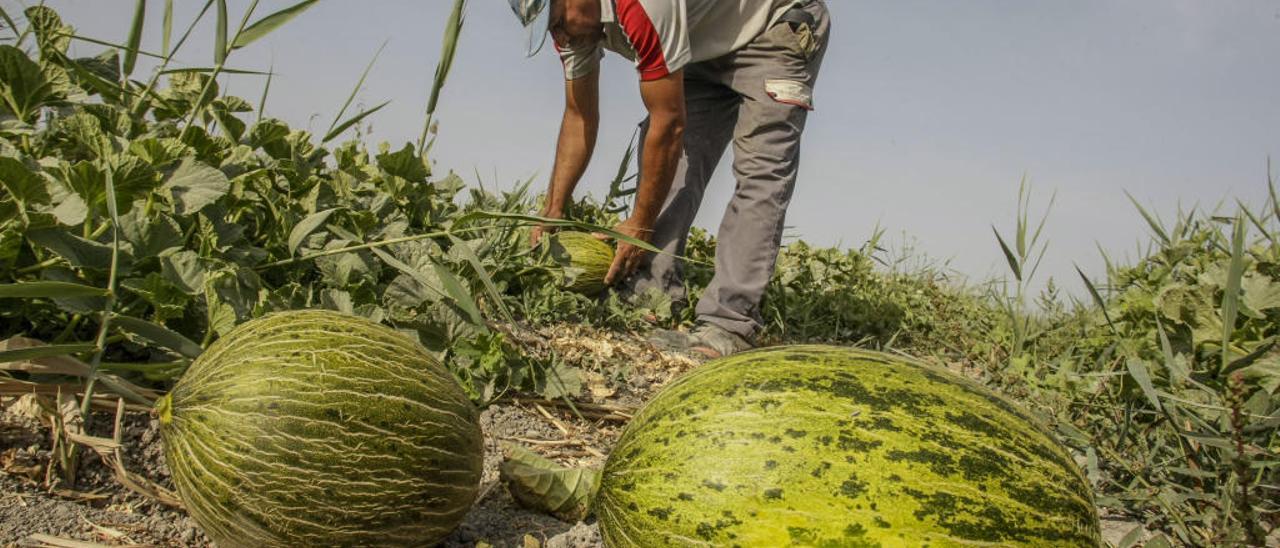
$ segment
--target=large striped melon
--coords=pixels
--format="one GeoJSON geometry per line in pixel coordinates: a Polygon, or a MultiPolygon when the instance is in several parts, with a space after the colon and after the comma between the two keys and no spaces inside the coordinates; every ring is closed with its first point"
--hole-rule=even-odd
{"type": "Polygon", "coordinates": [[[641,410],[623,434],[605,465],[596,507],[606,545],[613,547],[696,546],[1098,546],[1101,538],[1090,487],[1068,453],[1036,421],[1001,396],[947,371],[886,354],[819,346],[797,346],[754,351],[712,362],[673,382],[641,410]]]}
{"type": "Polygon", "coordinates": [[[561,267],[560,277],[562,285],[568,290],[590,296],[600,293],[605,287],[605,279],[614,259],[615,253],[613,247],[588,232],[567,231],[554,234],[551,240],[551,255],[561,267]]]}
{"type": "Polygon", "coordinates": [[[460,522],[476,495],[482,467],[482,441],[477,412],[447,370],[416,343],[388,328],[362,318],[326,311],[300,311],[275,314],[243,324],[208,348],[157,407],[168,465],[185,506],[213,540],[221,547],[349,546],[364,545],[422,546],[437,543],[460,522]]]}

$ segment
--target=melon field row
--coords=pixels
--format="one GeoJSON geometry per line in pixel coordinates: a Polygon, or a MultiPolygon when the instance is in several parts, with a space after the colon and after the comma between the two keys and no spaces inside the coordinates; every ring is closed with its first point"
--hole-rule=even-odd
{"type": "MultiPolygon", "coordinates": [[[[428,158],[430,133],[416,144],[366,146],[358,129],[377,107],[347,116],[345,106],[324,135],[313,135],[263,115],[271,75],[230,69],[235,51],[297,15],[287,9],[228,29],[226,11],[214,9],[164,39],[166,52],[154,53],[80,36],[51,9],[39,6],[3,16],[0,78],[0,397],[64,391],[79,398],[86,421],[94,405],[113,405],[117,398],[148,408],[168,391],[204,349],[247,321],[280,311],[330,308],[390,326],[428,349],[448,368],[471,400],[482,406],[513,394],[572,399],[583,391],[581,370],[556,354],[537,334],[540,327],[579,322],[632,331],[689,324],[692,313],[658,297],[626,302],[610,291],[591,297],[567,289],[554,250],[527,245],[538,202],[526,183],[498,192],[438,169],[428,158]],[[213,69],[168,67],[196,24],[222,28],[213,69]],[[230,78],[263,83],[263,97],[253,102],[220,91],[230,78]],[[134,73],[139,54],[155,56],[158,67],[142,77],[134,73]],[[334,144],[349,130],[358,138],[334,144]]],[[[797,240],[784,249],[763,307],[768,344],[823,343],[896,351],[967,372],[1022,405],[1072,450],[1105,511],[1129,516],[1162,535],[1151,541],[1190,545],[1259,543],[1280,525],[1280,206],[1273,180],[1268,201],[1211,211],[1196,209],[1166,220],[1134,204],[1150,228],[1150,253],[1130,265],[1109,261],[1105,273],[1080,272],[1085,298],[1063,296],[1053,280],[1039,296],[1026,294],[1044,245],[1022,208],[1015,231],[992,240],[1009,259],[1009,279],[981,285],[959,283],[940,268],[886,269],[876,237],[858,249],[817,248],[797,240]]],[[[615,225],[629,204],[629,152],[608,195],[572,204],[563,228],[596,230],[615,225]]],[[[710,280],[715,240],[696,228],[687,248],[687,292],[695,300],[710,280]]],[[[433,97],[444,83],[461,20],[446,24],[449,37],[433,97]]],[[[74,481],[74,464],[47,486],[74,481]]]]}

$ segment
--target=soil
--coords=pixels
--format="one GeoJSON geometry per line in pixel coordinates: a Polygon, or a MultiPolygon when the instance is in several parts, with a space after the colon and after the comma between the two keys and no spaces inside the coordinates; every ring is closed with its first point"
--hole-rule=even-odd
{"type": "MultiPolygon", "coordinates": [[[[508,398],[486,408],[480,416],[486,439],[485,463],[479,498],[463,523],[441,545],[450,548],[479,546],[569,548],[602,546],[598,528],[593,521],[572,523],[520,507],[499,479],[500,441],[513,441],[566,466],[600,466],[624,425],[626,410],[634,409],[672,378],[698,364],[685,356],[659,352],[635,336],[567,326],[544,333],[560,357],[584,370],[584,386],[578,402],[613,412],[595,420],[579,417],[563,406],[534,399],[508,398]]],[[[0,399],[0,547],[37,546],[73,546],[68,541],[123,545],[203,547],[212,545],[195,522],[182,511],[125,488],[110,467],[92,451],[83,450],[75,485],[64,485],[52,466],[50,413],[41,410],[34,395],[0,399]]],[[[156,419],[143,410],[126,413],[120,431],[126,469],[167,489],[173,488],[165,462],[156,419]]],[[[1113,545],[1140,524],[1107,515],[1103,521],[1105,538],[1113,545]]],[[[113,414],[97,413],[89,435],[112,438],[113,414]]]]}

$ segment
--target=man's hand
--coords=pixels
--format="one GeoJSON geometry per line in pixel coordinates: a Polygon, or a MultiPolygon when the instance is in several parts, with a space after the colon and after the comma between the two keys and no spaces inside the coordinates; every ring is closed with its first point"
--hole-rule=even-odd
{"type": "Polygon", "coordinates": [[[542,224],[537,224],[532,227],[530,238],[530,246],[534,248],[538,246],[543,236],[551,234],[557,230],[556,227],[549,226],[542,224]]]}
{"type": "MultiPolygon", "coordinates": [[[[605,284],[610,286],[625,279],[635,271],[648,251],[640,247],[619,239],[614,260],[605,278],[605,284]]],[[[633,217],[615,227],[614,230],[642,241],[649,242],[653,233],[651,227],[642,225],[637,219],[633,217]]]]}

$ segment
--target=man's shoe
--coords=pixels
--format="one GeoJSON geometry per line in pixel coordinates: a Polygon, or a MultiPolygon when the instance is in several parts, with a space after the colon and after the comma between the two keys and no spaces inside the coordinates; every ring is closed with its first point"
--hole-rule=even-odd
{"type": "Polygon", "coordinates": [[[700,322],[689,336],[694,340],[688,349],[709,359],[714,359],[728,356],[754,348],[754,344],[749,340],[739,335],[709,322],[700,322]]]}
{"type": "Polygon", "coordinates": [[[657,348],[667,351],[683,353],[695,358],[714,359],[731,355],[755,348],[752,342],[736,334],[714,324],[700,321],[691,332],[676,330],[659,329],[652,332],[647,340],[657,348]]]}

